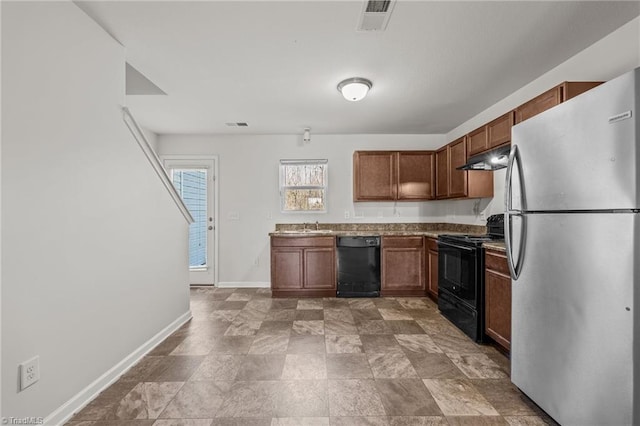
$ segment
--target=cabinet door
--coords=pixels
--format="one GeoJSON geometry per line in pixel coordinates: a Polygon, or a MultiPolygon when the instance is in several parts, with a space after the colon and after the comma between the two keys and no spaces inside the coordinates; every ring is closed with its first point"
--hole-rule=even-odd
{"type": "Polygon", "coordinates": [[[428,293],[433,300],[437,301],[438,295],[438,258],[437,243],[435,239],[429,238],[427,240],[427,269],[428,277],[427,275],[428,284],[427,289],[428,293]]]}
{"type": "Polygon", "coordinates": [[[514,111],[511,111],[487,124],[488,138],[488,148],[493,148],[511,142],[511,129],[513,125],[514,118],[514,111]]]}
{"type": "Polygon", "coordinates": [[[435,198],[434,177],[434,156],[433,152],[414,151],[400,151],[397,156],[397,177],[398,187],[397,200],[426,200],[435,198]]]}
{"type": "Polygon", "coordinates": [[[273,289],[301,289],[303,286],[303,249],[297,248],[271,248],[271,272],[272,280],[271,285],[273,289]]]}
{"type": "Polygon", "coordinates": [[[466,163],[467,156],[466,149],[465,137],[464,137],[452,142],[449,146],[450,155],[449,153],[449,197],[465,197],[467,194],[467,172],[463,170],[458,170],[455,168],[462,166],[466,163]]]}
{"type": "Polygon", "coordinates": [[[530,118],[555,106],[562,102],[562,91],[560,85],[547,91],[516,108],[516,123],[519,123],[530,118]]]}
{"type": "Polygon", "coordinates": [[[389,151],[355,151],[354,156],[354,201],[396,200],[396,195],[397,187],[395,179],[396,173],[395,169],[396,165],[395,157],[397,153],[389,151]]]}
{"type": "Polygon", "coordinates": [[[487,126],[481,127],[468,134],[467,139],[467,143],[468,155],[471,156],[482,152],[488,150],[488,139],[487,126]]]}
{"type": "Polygon", "coordinates": [[[421,237],[384,237],[382,245],[382,292],[388,294],[408,294],[425,295],[424,256],[424,239],[421,237]]]}
{"type": "Polygon", "coordinates": [[[504,255],[488,251],[485,254],[485,333],[492,338],[501,346],[507,350],[510,350],[511,329],[511,279],[509,275],[506,258],[504,255]]]}
{"type": "Polygon", "coordinates": [[[440,199],[448,197],[449,193],[449,175],[448,171],[449,161],[449,151],[447,145],[445,147],[437,151],[435,155],[436,157],[436,198],[440,199]]]}
{"type": "Polygon", "coordinates": [[[589,90],[603,83],[604,82],[564,82],[562,85],[562,103],[589,90]]]}
{"type": "Polygon", "coordinates": [[[332,248],[309,248],[304,250],[304,288],[309,289],[336,289],[335,263],[335,250],[332,248]]]}

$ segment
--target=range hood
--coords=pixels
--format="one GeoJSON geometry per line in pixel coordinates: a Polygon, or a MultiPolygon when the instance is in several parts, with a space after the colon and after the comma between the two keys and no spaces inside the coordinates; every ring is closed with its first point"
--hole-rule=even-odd
{"type": "Polygon", "coordinates": [[[466,164],[456,169],[460,170],[498,170],[507,167],[508,159],[510,151],[510,145],[500,147],[483,153],[475,155],[469,158],[466,164]]]}

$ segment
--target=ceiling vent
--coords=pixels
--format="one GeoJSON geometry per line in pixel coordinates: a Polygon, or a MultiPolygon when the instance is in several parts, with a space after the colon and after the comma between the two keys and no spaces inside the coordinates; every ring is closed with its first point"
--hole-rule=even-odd
{"type": "Polygon", "coordinates": [[[384,31],[386,28],[396,0],[369,0],[364,4],[357,28],[358,31],[384,31]]]}

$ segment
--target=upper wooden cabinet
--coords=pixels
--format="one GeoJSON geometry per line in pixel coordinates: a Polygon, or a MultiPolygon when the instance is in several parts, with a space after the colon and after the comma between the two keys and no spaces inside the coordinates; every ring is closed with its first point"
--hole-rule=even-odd
{"type": "Polygon", "coordinates": [[[396,199],[397,194],[396,173],[396,153],[389,151],[355,151],[354,156],[353,172],[354,174],[354,201],[369,201],[392,200],[396,199]]]}
{"type": "Polygon", "coordinates": [[[449,163],[449,149],[448,145],[436,151],[436,199],[448,198],[449,192],[449,179],[448,175],[449,163]]]}
{"type": "Polygon", "coordinates": [[[468,156],[472,156],[511,142],[511,129],[514,123],[514,110],[510,112],[473,131],[467,135],[467,144],[468,156]]]}
{"type": "Polygon", "coordinates": [[[435,170],[434,153],[430,151],[355,151],[354,156],[354,201],[390,201],[401,200],[408,201],[427,200],[435,198],[434,177],[435,170]]]}
{"type": "Polygon", "coordinates": [[[487,126],[485,125],[475,130],[467,135],[467,148],[469,156],[475,155],[482,152],[487,150],[489,145],[488,142],[488,137],[487,126]]]}
{"type": "Polygon", "coordinates": [[[509,112],[498,118],[492,121],[486,125],[487,133],[487,140],[488,144],[487,148],[491,149],[511,142],[511,129],[514,124],[515,111],[509,111],[509,112]]]}
{"type": "Polygon", "coordinates": [[[516,108],[515,113],[516,113],[515,122],[519,123],[553,107],[592,88],[602,84],[602,82],[565,82],[547,91],[516,108]]]}
{"type": "Polygon", "coordinates": [[[465,164],[467,159],[467,137],[465,136],[453,142],[436,152],[436,199],[455,198],[484,198],[493,196],[493,173],[489,171],[471,171],[457,170],[457,168],[465,164]]]}
{"type": "Polygon", "coordinates": [[[398,200],[422,200],[435,198],[434,175],[435,170],[434,159],[434,153],[430,151],[399,151],[397,154],[397,180],[398,184],[397,197],[398,200]]]}
{"type": "Polygon", "coordinates": [[[467,196],[467,191],[468,187],[467,183],[468,173],[463,170],[457,170],[457,167],[463,166],[466,162],[467,158],[466,139],[464,137],[452,142],[449,146],[449,167],[448,171],[449,177],[449,197],[454,198],[467,196]]]}

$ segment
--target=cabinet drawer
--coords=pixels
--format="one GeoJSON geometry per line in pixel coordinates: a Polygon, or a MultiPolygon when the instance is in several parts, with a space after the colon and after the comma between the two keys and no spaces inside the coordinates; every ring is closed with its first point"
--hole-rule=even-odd
{"type": "Polygon", "coordinates": [[[438,240],[433,238],[427,237],[426,240],[427,248],[430,250],[434,251],[438,251],[437,241],[438,240]]]}
{"type": "Polygon", "coordinates": [[[335,237],[271,237],[271,243],[272,247],[335,247],[335,237]]]}
{"type": "Polygon", "coordinates": [[[414,237],[382,237],[382,248],[421,248],[424,246],[424,242],[423,237],[414,237]]]}
{"type": "Polygon", "coordinates": [[[510,275],[508,267],[506,255],[500,252],[490,251],[485,251],[485,265],[486,269],[489,269],[506,275],[510,275]]]}

